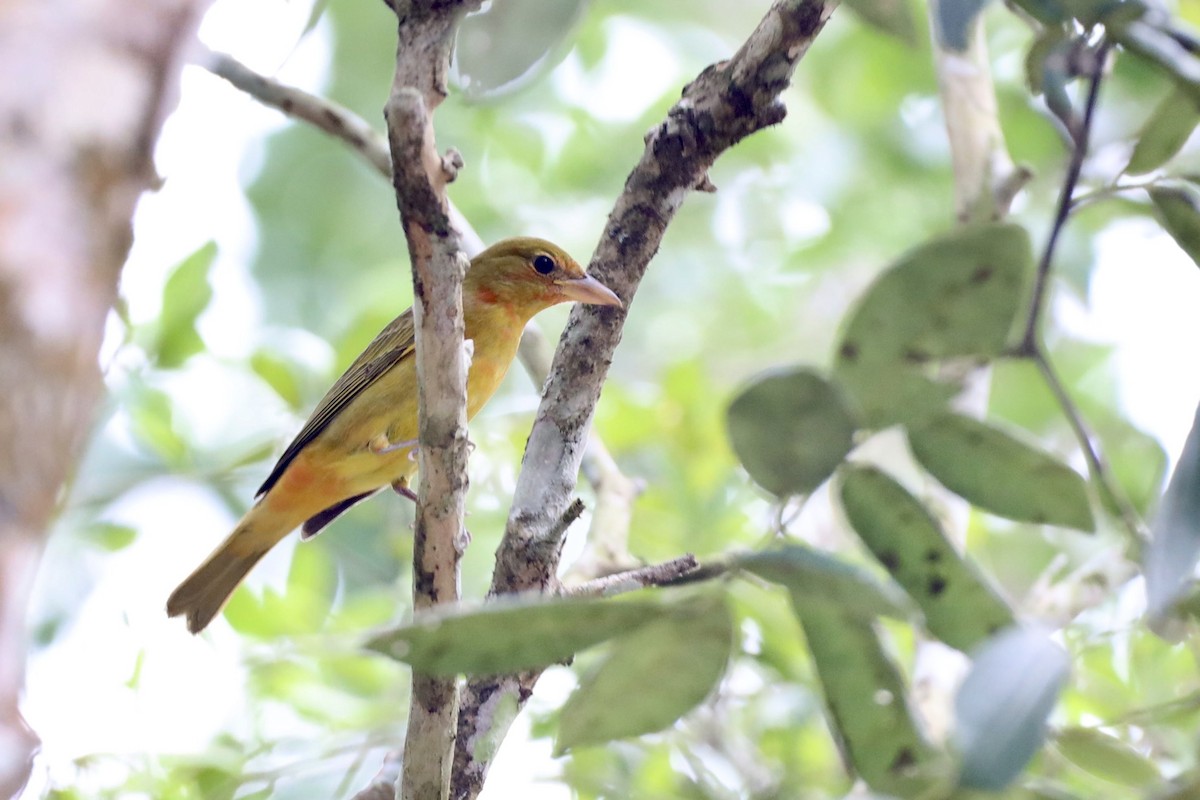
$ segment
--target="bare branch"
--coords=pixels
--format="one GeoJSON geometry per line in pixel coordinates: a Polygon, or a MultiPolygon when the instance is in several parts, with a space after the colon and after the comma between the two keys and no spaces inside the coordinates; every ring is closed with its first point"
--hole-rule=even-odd
{"type": "Polygon", "coordinates": [[[670,561],[601,577],[573,586],[563,588],[562,594],[569,597],[597,597],[612,596],[649,587],[667,585],[678,581],[698,569],[699,564],[693,555],[687,554],[670,561]]]}
{"type": "MultiPolygon", "coordinates": [[[[571,578],[584,580],[636,567],[637,563],[628,553],[628,535],[635,501],[642,491],[643,483],[624,475],[599,437],[593,432],[589,437],[582,460],[582,472],[596,491],[596,503],[584,553],[571,569],[571,578]]],[[[542,387],[548,377],[553,356],[549,341],[533,323],[525,328],[519,351],[519,358],[536,384],[542,387]]]]}
{"type": "MultiPolygon", "coordinates": [[[[453,180],[462,161],[453,154],[443,158],[436,149],[431,114],[443,98],[454,29],[461,15],[479,2],[414,2],[397,8],[399,23],[396,73],[385,109],[393,183],[412,262],[414,297],[413,304],[419,398],[418,498],[414,530],[413,599],[415,611],[459,600],[459,563],[467,541],[463,524],[467,481],[466,381],[469,357],[464,346],[461,283],[468,264],[450,220],[444,186],[453,180]]],[[[404,800],[444,800],[448,795],[458,709],[457,681],[414,673],[403,766],[397,794],[404,800]]]]}
{"type": "MultiPolygon", "coordinates": [[[[837,5],[836,0],[778,0],[732,59],[708,67],[689,85],[663,122],[648,134],[643,155],[625,183],[588,270],[612,288],[629,304],[670,220],[692,188],[704,185],[704,176],[720,154],[750,134],[781,121],[786,113],[778,95],[787,87],[797,63],[837,5]]],[[[552,587],[559,549],[554,525],[571,501],[596,401],[621,334],[625,310],[577,308],[571,312],[530,438],[491,586],[495,594],[552,587]]],[[[471,681],[464,691],[452,791],[453,798],[474,798],[481,789],[492,754],[539,676],[531,673],[471,681]]]]}
{"type": "Polygon", "coordinates": [[[376,131],[371,125],[348,109],[333,102],[259,74],[227,54],[205,49],[198,58],[199,63],[206,69],[268,106],[277,109],[286,115],[303,121],[346,143],[384,177],[392,178],[391,161],[387,139],[376,131]]]}

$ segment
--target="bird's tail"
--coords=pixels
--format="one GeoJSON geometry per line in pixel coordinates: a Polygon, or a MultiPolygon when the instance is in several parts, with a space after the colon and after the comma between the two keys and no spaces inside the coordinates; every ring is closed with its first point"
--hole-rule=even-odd
{"type": "Polygon", "coordinates": [[[190,633],[198,633],[212,621],[247,574],[268,551],[289,532],[294,525],[278,530],[282,526],[262,524],[267,521],[255,513],[261,506],[251,510],[230,535],[168,597],[166,609],[169,617],[185,616],[190,633]]]}

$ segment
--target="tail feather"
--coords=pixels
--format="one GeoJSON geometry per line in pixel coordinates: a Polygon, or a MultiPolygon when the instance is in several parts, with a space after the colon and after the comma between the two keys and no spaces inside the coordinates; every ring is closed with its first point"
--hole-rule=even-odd
{"type": "Polygon", "coordinates": [[[200,632],[212,621],[247,574],[279,539],[254,536],[247,523],[243,522],[205,561],[174,590],[168,599],[166,609],[169,617],[186,616],[188,630],[194,634],[200,632]]]}

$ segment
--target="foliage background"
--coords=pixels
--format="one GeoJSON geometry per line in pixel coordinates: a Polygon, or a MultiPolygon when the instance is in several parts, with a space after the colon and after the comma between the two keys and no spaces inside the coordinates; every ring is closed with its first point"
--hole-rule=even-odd
{"type": "MultiPolygon", "coordinates": [[[[303,126],[280,123],[217,79],[194,69],[183,102],[223,93],[244,110],[232,119],[191,119],[214,142],[163,159],[244,187],[244,202],[193,197],[143,218],[106,357],[111,401],[73,486],[45,562],[37,599],[27,712],[47,742],[33,797],[344,797],[364,784],[401,728],[408,674],[396,664],[360,653],[358,634],[407,614],[411,508],[391,495],[359,506],[312,543],[272,553],[207,637],[195,639],[159,617],[166,593],[241,514],[276,453],[340,370],[412,297],[392,188],[341,146],[303,126]],[[252,136],[241,162],[212,156],[238,152],[221,142],[252,136]],[[165,222],[187,213],[182,234],[165,222]]],[[[594,425],[627,473],[647,483],[633,520],[631,551],[646,561],[760,545],[771,533],[771,504],[738,468],[724,434],[724,410],[741,383],[764,368],[784,363],[828,364],[841,317],[856,294],[897,254],[954,225],[952,174],[924,26],[911,47],[841,8],[805,59],[786,97],[788,120],[724,155],[712,173],[719,192],[688,197],[637,297],[594,425]]],[[[456,91],[437,114],[439,141],[462,151],[467,165],[450,194],[486,241],[526,232],[554,239],[584,261],[643,141],[689,79],[736,48],[769,4],[608,2],[564,7],[572,24],[539,73],[509,94],[479,100],[456,91]]],[[[516,791],[580,797],[837,797],[849,790],[795,619],[781,593],[747,582],[731,585],[743,648],[716,697],[671,732],[546,762],[546,742],[510,745],[511,778],[502,759],[492,797],[516,791]]],[[[1060,258],[1050,339],[1056,361],[1140,510],[1148,513],[1161,489],[1167,449],[1176,453],[1200,387],[1192,375],[1197,338],[1162,341],[1188,355],[1154,359],[1143,372],[1115,372],[1110,332],[1088,306],[1097,263],[1137,272],[1164,303],[1195,302],[1200,279],[1186,258],[1152,230],[1144,197],[1096,204],[1073,220],[1060,258]],[[1134,374],[1171,395],[1154,420],[1177,438],[1157,441],[1132,426],[1120,400],[1148,389],[1119,382],[1134,374]]],[[[1153,734],[1126,722],[1154,704],[1198,697],[1193,650],[1166,644],[1135,623],[1139,600],[1129,592],[1104,598],[1063,630],[1076,670],[1054,724],[1102,724],[1170,772],[1194,765],[1195,702],[1184,702],[1153,734]]],[[[382,4],[330,2],[312,31],[300,35],[296,8],[269,7],[257,22],[276,45],[246,44],[234,54],[378,120],[391,75],[395,20],[382,4]]],[[[970,551],[1021,611],[1054,615],[1074,569],[1118,552],[1121,538],[1105,526],[1094,536],[1005,522],[975,513],[968,529],[970,551]]],[[[464,595],[482,597],[538,392],[516,368],[502,392],[472,425],[471,547],[464,564],[464,595]]],[[[1068,154],[1061,135],[1022,82],[1029,33],[1001,8],[992,8],[988,26],[1004,130],[1013,156],[1037,174],[1014,214],[1041,246],[1068,154]]],[[[1120,59],[1104,90],[1089,178],[1103,181],[1125,164],[1130,139],[1170,84],[1131,59],[1120,59]]],[[[1022,426],[1078,467],[1075,440],[1030,367],[1002,363],[993,376],[990,415],[1022,426]]],[[[1102,781],[1052,749],[1042,755],[1034,772],[1082,796],[1117,796],[1133,789],[1102,781]]],[[[814,501],[790,526],[791,534],[859,558],[829,504],[814,501]]],[[[531,715],[534,740],[549,733],[573,672],[553,670],[531,715]]],[[[891,629],[901,663],[912,666],[912,632],[891,629]]],[[[559,308],[537,322],[553,334],[566,316],[559,308]]]]}

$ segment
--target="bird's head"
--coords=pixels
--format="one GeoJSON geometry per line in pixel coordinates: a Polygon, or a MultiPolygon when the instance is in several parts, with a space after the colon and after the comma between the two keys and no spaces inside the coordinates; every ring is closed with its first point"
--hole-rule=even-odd
{"type": "Polygon", "coordinates": [[[472,260],[463,284],[464,302],[477,302],[490,305],[503,304],[527,319],[543,309],[559,303],[573,301],[589,304],[623,306],[618,296],[603,284],[588,275],[578,263],[559,247],[545,240],[529,237],[517,237],[501,241],[483,251],[472,260]]]}

